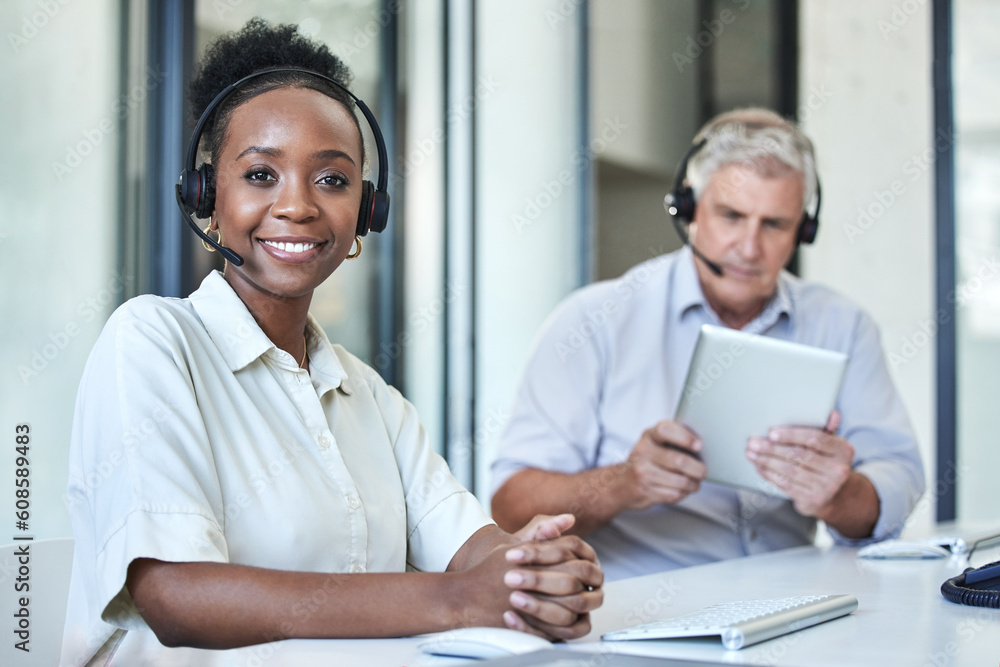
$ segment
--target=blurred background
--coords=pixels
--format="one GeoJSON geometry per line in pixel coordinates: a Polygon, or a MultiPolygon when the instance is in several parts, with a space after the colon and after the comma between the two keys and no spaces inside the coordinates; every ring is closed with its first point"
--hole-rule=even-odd
{"type": "Polygon", "coordinates": [[[836,288],[860,304],[879,322],[891,369],[914,423],[927,464],[928,490],[912,521],[915,527],[946,519],[997,520],[988,470],[999,463],[1000,377],[1000,86],[999,3],[983,0],[846,0],[834,3],[774,0],[11,0],[0,4],[1,133],[7,158],[0,162],[0,494],[1,544],[14,532],[15,426],[31,426],[32,532],[37,539],[71,534],[65,499],[68,442],[77,387],[89,350],[113,308],[138,293],[185,297],[220,260],[204,251],[177,211],[173,191],[193,123],[186,113],[185,87],[204,44],[255,16],[299,25],[302,32],[328,44],[354,70],[353,90],[375,111],[387,141],[391,218],[387,232],[367,238],[361,260],[343,265],[315,296],[312,309],[332,339],[366,360],[416,404],[433,441],[461,479],[485,501],[489,465],[536,330],[558,301],[577,286],[618,275],[631,265],[679,246],[661,201],[699,124],[721,110],[763,104],[799,121],[816,143],[824,196],[818,240],[793,259],[793,271],[836,288]]]}

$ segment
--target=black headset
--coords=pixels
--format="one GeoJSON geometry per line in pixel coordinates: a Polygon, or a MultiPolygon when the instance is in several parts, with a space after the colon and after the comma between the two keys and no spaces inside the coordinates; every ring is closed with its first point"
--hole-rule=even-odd
{"type": "MultiPolygon", "coordinates": [[[[668,213],[673,217],[675,225],[682,240],[686,242],[687,235],[681,223],[689,223],[694,219],[696,204],[693,188],[686,184],[688,162],[693,156],[707,144],[707,137],[695,143],[688,149],[678,167],[672,190],[665,198],[665,203],[668,213]]],[[[804,210],[798,229],[797,243],[811,244],[816,236],[819,224],[819,213],[821,202],[821,188],[817,174],[816,187],[816,205],[812,214],[804,210]]]]}
{"type": "Polygon", "coordinates": [[[297,68],[273,68],[256,72],[242,78],[223,89],[204,110],[195,127],[187,150],[184,169],[175,188],[177,202],[188,223],[197,234],[229,261],[238,266],[243,264],[243,259],[230,249],[222,246],[199,227],[192,217],[208,218],[214,209],[215,197],[213,166],[209,163],[204,163],[196,169],[195,164],[199,142],[205,125],[212,114],[231,94],[247,81],[273,73],[297,73],[306,74],[333,85],[354,100],[372,130],[378,157],[378,169],[377,186],[365,179],[362,184],[362,196],[356,230],[357,236],[365,236],[369,231],[382,232],[388,223],[389,196],[386,190],[387,180],[387,152],[382,133],[374,116],[365,103],[340,83],[329,77],[313,71],[297,68]]]}

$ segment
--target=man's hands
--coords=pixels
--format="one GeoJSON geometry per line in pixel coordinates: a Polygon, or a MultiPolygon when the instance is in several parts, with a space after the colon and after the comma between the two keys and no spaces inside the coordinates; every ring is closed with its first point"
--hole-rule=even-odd
{"type": "Polygon", "coordinates": [[[643,509],[655,504],[677,502],[697,490],[705,476],[705,465],[697,458],[702,444],[693,433],[676,422],[666,420],[657,423],[642,434],[625,461],[573,473],[560,473],[528,467],[512,475],[495,493],[492,502],[493,516],[500,526],[513,531],[529,522],[534,515],[572,512],[576,522],[566,529],[585,537],[606,525],[623,511],[630,509],[643,509]]]}
{"type": "Polygon", "coordinates": [[[835,434],[840,422],[840,413],[834,410],[823,429],[799,427],[777,427],[770,430],[767,438],[749,438],[746,456],[754,465],[760,475],[787,494],[800,514],[820,518],[851,476],[854,449],[847,441],[835,434]]]}
{"type": "MultiPolygon", "coordinates": [[[[847,508],[857,503],[856,494],[860,489],[865,497],[862,509],[869,510],[874,490],[866,478],[851,470],[855,451],[850,443],[836,435],[841,419],[839,412],[833,411],[823,429],[800,427],[776,427],[771,429],[767,438],[749,438],[746,454],[761,476],[789,495],[797,512],[823,520],[828,523],[840,521],[847,508]]],[[[699,489],[707,471],[698,454],[703,445],[695,434],[677,422],[665,419],[645,431],[622,466],[627,473],[626,482],[632,491],[626,506],[636,509],[643,509],[657,503],[676,503],[699,489]]],[[[877,499],[874,513],[865,510],[865,516],[877,518],[877,499]]],[[[856,532],[857,526],[852,524],[850,532],[856,532]]]]}
{"type": "Polygon", "coordinates": [[[632,493],[629,506],[634,509],[642,509],[658,503],[676,503],[699,489],[701,482],[705,478],[706,470],[698,455],[702,445],[697,436],[684,426],[671,420],[664,420],[643,432],[625,464],[632,493]]]}
{"type": "Polygon", "coordinates": [[[533,517],[524,527],[512,534],[516,541],[522,542],[551,540],[560,536],[571,528],[575,523],[574,515],[566,513],[553,516],[540,514],[533,517]]]}

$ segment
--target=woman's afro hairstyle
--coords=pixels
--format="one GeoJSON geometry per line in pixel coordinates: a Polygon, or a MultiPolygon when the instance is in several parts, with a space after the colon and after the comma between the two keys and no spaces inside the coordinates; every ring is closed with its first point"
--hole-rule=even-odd
{"type": "MultiPolygon", "coordinates": [[[[294,68],[316,72],[348,87],[352,78],[349,68],[323,44],[315,42],[300,34],[297,26],[286,24],[271,25],[260,17],[251,18],[240,30],[221,35],[205,50],[190,86],[190,106],[196,121],[215,97],[229,85],[256,72],[277,68],[294,68]]],[[[205,125],[204,132],[213,161],[217,159],[232,112],[236,107],[259,94],[281,87],[302,87],[316,90],[344,104],[353,113],[355,106],[353,99],[338,88],[318,78],[296,72],[280,72],[253,79],[229,95],[205,125]]]]}

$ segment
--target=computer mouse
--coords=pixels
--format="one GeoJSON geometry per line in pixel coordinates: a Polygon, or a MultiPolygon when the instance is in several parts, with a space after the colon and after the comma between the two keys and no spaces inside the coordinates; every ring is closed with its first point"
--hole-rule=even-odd
{"type": "Polygon", "coordinates": [[[952,552],[941,546],[928,542],[923,542],[899,540],[888,540],[867,545],[858,550],[858,557],[872,559],[927,559],[942,558],[950,556],[952,552]]]}
{"type": "Polygon", "coordinates": [[[430,635],[418,644],[419,650],[429,654],[468,658],[487,659],[526,653],[553,647],[550,642],[537,636],[511,629],[495,627],[464,627],[430,635]]]}

